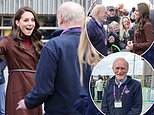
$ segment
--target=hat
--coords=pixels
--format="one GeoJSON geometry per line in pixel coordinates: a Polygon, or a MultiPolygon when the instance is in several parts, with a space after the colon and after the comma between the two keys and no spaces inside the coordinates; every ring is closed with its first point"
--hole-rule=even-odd
{"type": "Polygon", "coordinates": [[[107,11],[114,10],[115,9],[114,6],[107,6],[107,11]]]}

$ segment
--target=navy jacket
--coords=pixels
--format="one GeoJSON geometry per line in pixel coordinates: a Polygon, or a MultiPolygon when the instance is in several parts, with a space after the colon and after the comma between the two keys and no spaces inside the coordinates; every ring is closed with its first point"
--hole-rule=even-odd
{"type": "MultiPolygon", "coordinates": [[[[0,85],[5,83],[4,70],[6,68],[6,64],[7,65],[5,60],[0,59],[0,85]]],[[[0,37],[0,41],[1,40],[4,38],[0,37]]]]}
{"type": "Polygon", "coordinates": [[[79,97],[79,93],[81,92],[80,77],[79,66],[77,53],[78,43],[79,45],[80,32],[73,29],[70,29],[70,31],[68,31],[57,37],[53,38],[47,42],[42,50],[40,59],[35,77],[36,87],[35,86],[31,93],[26,96],[25,97],[25,103],[27,107],[27,108],[31,109],[43,103],[44,101],[44,105],[45,115],[80,115],[75,109],[73,105],[75,102],[79,97]]]}
{"type": "Polygon", "coordinates": [[[5,83],[4,70],[6,67],[6,61],[5,61],[1,59],[0,60],[0,85],[5,83]]]}
{"type": "Polygon", "coordinates": [[[89,39],[94,47],[98,51],[103,55],[106,56],[107,54],[107,34],[104,28],[99,26],[95,19],[92,17],[88,23],[87,21],[86,29],[87,27],[87,32],[89,39]],[[106,45],[105,43],[106,41],[106,45]]]}
{"type": "Polygon", "coordinates": [[[117,84],[115,82],[115,76],[111,78],[107,84],[104,90],[104,94],[102,99],[102,103],[101,110],[107,115],[140,115],[140,114],[142,110],[142,93],[141,84],[137,81],[133,79],[129,76],[127,76],[127,80],[118,88],[117,84]],[[122,108],[115,108],[114,105],[114,91],[114,86],[115,84],[116,94],[116,98],[119,97],[125,85],[126,85],[126,89],[124,95],[123,94],[121,101],[122,99],[122,108]]]}
{"type": "Polygon", "coordinates": [[[91,96],[90,98],[89,87],[89,82],[91,74],[91,67],[88,65],[83,65],[83,84],[84,90],[82,90],[80,94],[80,98],[77,100],[76,101],[74,104],[75,107],[77,111],[78,111],[82,114],[80,115],[102,115],[102,114],[96,107],[92,101],[91,96]]]}

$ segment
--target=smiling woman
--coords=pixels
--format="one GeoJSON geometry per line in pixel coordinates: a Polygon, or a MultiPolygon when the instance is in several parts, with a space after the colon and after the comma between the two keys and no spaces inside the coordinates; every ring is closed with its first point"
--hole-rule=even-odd
{"type": "Polygon", "coordinates": [[[29,36],[31,35],[33,31],[35,26],[35,22],[33,14],[31,12],[27,12],[27,11],[22,15],[20,20],[16,20],[16,25],[20,28],[24,35],[29,36]]]}
{"type": "Polygon", "coordinates": [[[34,76],[37,65],[39,59],[41,48],[43,47],[43,43],[41,41],[41,35],[38,29],[40,25],[39,24],[38,18],[35,12],[29,7],[23,7],[19,9],[18,10],[15,15],[12,27],[12,30],[10,35],[5,37],[0,42],[0,55],[4,55],[6,59],[9,73],[8,80],[6,95],[6,115],[28,115],[33,114],[42,115],[42,109],[43,108],[39,107],[33,110],[21,110],[17,111],[16,109],[18,101],[22,99],[27,93],[31,91],[31,90],[34,86],[34,76]]]}

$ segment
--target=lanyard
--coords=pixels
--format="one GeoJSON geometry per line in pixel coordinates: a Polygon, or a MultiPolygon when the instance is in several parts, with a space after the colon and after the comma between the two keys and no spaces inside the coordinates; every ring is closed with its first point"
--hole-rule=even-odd
{"type": "MultiPolygon", "coordinates": [[[[122,90],[119,100],[119,102],[122,98],[122,96],[123,96],[126,89],[126,86],[128,85],[125,85],[122,90]]],[[[116,101],[116,89],[114,84],[114,98],[116,101]]]]}
{"type": "Polygon", "coordinates": [[[62,31],[61,35],[68,32],[73,31],[77,32],[81,32],[81,27],[73,27],[75,28],[70,28],[63,30],[63,33],[62,31]]]}

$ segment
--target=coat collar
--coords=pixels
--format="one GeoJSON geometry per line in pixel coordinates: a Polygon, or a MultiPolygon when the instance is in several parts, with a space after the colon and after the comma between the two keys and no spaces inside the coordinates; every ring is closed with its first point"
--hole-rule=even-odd
{"type": "Polygon", "coordinates": [[[11,38],[12,37],[7,37],[5,38],[9,39],[10,42],[10,39],[13,44],[11,45],[13,45],[19,50],[27,54],[35,60],[33,61],[37,61],[36,58],[36,53],[32,45],[28,48],[26,46],[25,49],[21,49],[19,46],[19,43],[11,38]]]}

